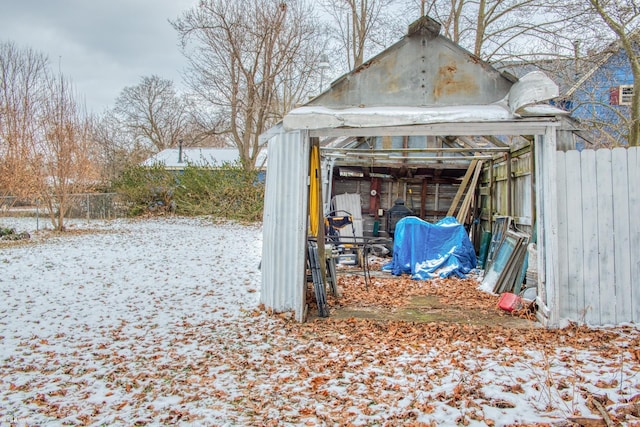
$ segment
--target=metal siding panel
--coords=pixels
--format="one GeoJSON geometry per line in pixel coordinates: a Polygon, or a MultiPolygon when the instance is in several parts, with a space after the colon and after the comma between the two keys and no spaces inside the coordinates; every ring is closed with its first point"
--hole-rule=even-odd
{"type": "Polygon", "coordinates": [[[268,147],[269,165],[267,172],[263,221],[262,284],[261,302],[268,308],[278,312],[295,311],[297,321],[303,321],[305,302],[305,265],[307,222],[308,186],[307,181],[309,165],[309,140],[307,131],[300,131],[280,134],[271,140],[268,147]]]}
{"type": "Polygon", "coordinates": [[[541,219],[537,223],[538,235],[538,297],[541,304],[541,312],[545,315],[549,314],[546,323],[550,326],[559,326],[558,287],[557,281],[558,273],[558,267],[556,263],[558,258],[558,216],[556,178],[557,173],[556,154],[556,144],[555,131],[552,127],[548,127],[544,135],[535,135],[536,181],[537,218],[541,219]]]}
{"type": "Polygon", "coordinates": [[[351,193],[337,194],[334,198],[335,207],[338,216],[342,215],[345,211],[351,214],[353,222],[353,229],[346,227],[339,230],[339,234],[344,237],[356,237],[363,237],[362,204],[360,194],[356,193],[351,193]]]}
{"type": "MultiPolygon", "coordinates": [[[[537,250],[538,290],[538,301],[544,304],[541,311],[546,315],[549,314],[544,310],[548,308],[548,296],[546,286],[546,278],[545,245],[546,241],[545,230],[545,221],[543,221],[545,210],[545,193],[543,189],[542,180],[545,174],[543,150],[544,148],[544,138],[536,134],[534,142],[535,146],[534,151],[535,158],[536,192],[536,217],[540,219],[537,223],[537,233],[538,237],[537,250]]],[[[550,321],[547,317],[546,322],[550,321]]]]}
{"type": "MultiPolygon", "coordinates": [[[[632,319],[635,323],[640,323],[640,221],[635,220],[630,223],[630,239],[631,281],[631,304],[633,308],[632,319]]],[[[628,151],[629,192],[629,214],[635,218],[640,209],[640,192],[638,188],[640,185],[640,147],[630,147],[628,151]]]]}
{"type": "Polygon", "coordinates": [[[356,192],[352,193],[348,193],[338,194],[334,197],[336,210],[341,211],[345,211],[351,214],[354,219],[362,219],[362,204],[360,194],[356,192]]]}

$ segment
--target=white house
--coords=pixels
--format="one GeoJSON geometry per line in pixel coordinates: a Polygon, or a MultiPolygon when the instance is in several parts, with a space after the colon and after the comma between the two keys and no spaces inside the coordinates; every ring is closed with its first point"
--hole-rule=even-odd
{"type": "MultiPolygon", "coordinates": [[[[187,166],[194,166],[210,168],[217,168],[227,164],[233,164],[240,161],[239,151],[234,148],[206,148],[196,147],[194,148],[171,148],[163,150],[146,160],[141,165],[146,166],[163,165],[168,170],[182,170],[187,166]]],[[[260,152],[256,161],[256,166],[260,169],[266,169],[266,149],[260,152]]]]}

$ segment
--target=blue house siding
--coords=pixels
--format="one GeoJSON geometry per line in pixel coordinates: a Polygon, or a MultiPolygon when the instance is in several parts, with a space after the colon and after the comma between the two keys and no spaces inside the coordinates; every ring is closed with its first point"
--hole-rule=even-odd
{"type": "Polygon", "coordinates": [[[611,105],[611,89],[623,85],[633,85],[633,77],[626,51],[621,49],[614,53],[584,82],[567,98],[557,103],[570,112],[572,116],[586,124],[592,124],[595,128],[594,133],[599,138],[601,143],[612,143],[627,144],[626,130],[624,126],[625,118],[630,117],[630,105],[611,105]]]}

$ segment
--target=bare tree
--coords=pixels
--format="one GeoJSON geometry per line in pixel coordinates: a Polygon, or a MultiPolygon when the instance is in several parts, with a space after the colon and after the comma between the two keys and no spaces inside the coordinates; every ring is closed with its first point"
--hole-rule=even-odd
{"type": "Polygon", "coordinates": [[[189,119],[187,128],[184,139],[185,145],[190,146],[199,146],[223,148],[235,146],[227,130],[229,121],[225,113],[219,109],[212,108],[211,104],[201,99],[197,96],[185,96],[189,119]]]}
{"type": "Polygon", "coordinates": [[[88,133],[88,117],[76,102],[70,83],[61,76],[55,76],[50,72],[46,57],[28,49],[17,49],[13,43],[1,43],[0,48],[0,71],[2,78],[0,82],[0,149],[2,156],[0,162],[0,187],[5,191],[18,196],[39,198],[46,203],[53,226],[59,230],[64,229],[64,219],[69,207],[69,197],[73,192],[90,188],[95,182],[94,168],[91,159],[93,148],[88,133]]]}
{"type": "Polygon", "coordinates": [[[44,56],[30,49],[21,49],[11,42],[1,42],[0,47],[0,196],[11,196],[15,199],[32,195],[37,184],[38,170],[34,170],[35,164],[34,160],[35,152],[34,142],[37,132],[37,118],[40,114],[39,108],[45,96],[43,82],[47,72],[47,61],[44,56]]]}
{"type": "Polygon", "coordinates": [[[143,144],[134,137],[122,123],[120,118],[115,114],[113,110],[107,110],[101,115],[92,118],[91,125],[91,138],[95,145],[97,151],[96,155],[97,162],[100,167],[100,178],[103,183],[109,183],[115,178],[119,177],[124,170],[131,166],[139,163],[143,161],[153,154],[156,150],[147,144],[143,144]]]}
{"type": "Polygon", "coordinates": [[[590,12],[597,17],[608,27],[627,54],[627,59],[633,75],[634,88],[629,117],[624,117],[628,130],[628,140],[629,146],[638,146],[640,138],[640,97],[638,93],[640,89],[640,59],[637,53],[639,49],[638,28],[640,17],[640,9],[635,0],[589,0],[587,5],[590,12]]]}
{"type": "Polygon", "coordinates": [[[41,161],[41,178],[39,194],[47,207],[52,224],[57,231],[65,230],[64,222],[70,206],[70,198],[72,194],[89,190],[95,185],[98,174],[92,157],[96,154],[90,136],[90,125],[86,112],[77,102],[70,83],[62,75],[50,77],[47,82],[48,95],[42,105],[42,114],[40,124],[42,133],[38,146],[38,157],[41,161]]]}
{"type": "Polygon", "coordinates": [[[248,169],[254,168],[260,150],[259,135],[276,123],[287,112],[298,103],[306,100],[310,92],[310,82],[317,71],[314,67],[323,48],[311,3],[300,0],[236,0],[232,2],[221,0],[202,0],[198,6],[186,12],[173,23],[181,38],[185,53],[191,65],[186,75],[186,80],[192,91],[219,117],[225,117],[224,130],[239,150],[242,163],[248,169]]]}
{"type": "Polygon", "coordinates": [[[149,77],[143,77],[138,85],[124,88],[117,98],[114,111],[120,119],[122,123],[137,142],[141,144],[149,144],[158,151],[178,145],[178,140],[182,138],[187,125],[187,118],[186,105],[176,92],[172,82],[154,75],[149,77]]]}
{"type": "Polygon", "coordinates": [[[469,50],[478,57],[491,62],[515,59],[536,59],[550,55],[570,56],[573,52],[572,48],[573,38],[567,36],[567,29],[583,11],[567,9],[560,14],[556,8],[559,0],[409,0],[409,11],[406,16],[415,17],[417,12],[429,15],[443,24],[444,35],[469,50]]]}
{"type": "Polygon", "coordinates": [[[177,95],[171,81],[152,76],[143,79],[139,85],[125,88],[117,99],[115,107],[91,119],[91,137],[95,144],[99,161],[101,181],[107,183],[120,176],[122,172],[133,165],[138,164],[164,148],[175,147],[181,140],[184,146],[226,147],[229,143],[220,133],[222,119],[215,112],[207,111],[207,107],[184,95],[177,95]]]}
{"type": "Polygon", "coordinates": [[[356,68],[362,64],[366,57],[388,46],[391,39],[398,35],[403,29],[393,14],[393,0],[346,0],[342,1],[324,0],[322,4],[326,12],[330,15],[332,31],[334,38],[340,47],[340,51],[346,54],[346,63],[349,70],[356,68]]]}

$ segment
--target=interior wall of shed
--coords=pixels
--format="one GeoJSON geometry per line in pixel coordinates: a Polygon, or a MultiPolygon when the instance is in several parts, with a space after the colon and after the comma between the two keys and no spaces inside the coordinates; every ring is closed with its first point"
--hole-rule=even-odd
{"type": "Polygon", "coordinates": [[[494,156],[493,160],[484,164],[478,191],[480,213],[479,216],[481,231],[491,231],[493,222],[497,216],[508,216],[513,218],[513,223],[519,231],[532,235],[535,222],[535,198],[534,159],[532,149],[533,144],[528,140],[523,144],[514,146],[510,152],[499,156],[494,156]]]}
{"type": "MultiPolygon", "coordinates": [[[[468,166],[445,169],[435,168],[427,161],[422,165],[409,169],[354,166],[336,166],[333,171],[332,198],[340,194],[360,194],[364,236],[373,236],[375,228],[381,237],[387,237],[386,221],[387,211],[393,206],[396,199],[402,199],[407,207],[423,220],[434,223],[445,217],[457,193],[468,166]],[[371,194],[373,176],[380,180],[380,191],[375,192],[382,215],[370,205],[374,199],[371,194]],[[373,227],[377,221],[379,227],[373,227]]],[[[535,192],[534,167],[531,140],[520,138],[512,147],[509,153],[494,154],[491,160],[485,160],[480,178],[474,192],[474,198],[466,224],[477,250],[483,231],[491,232],[494,219],[499,216],[510,216],[518,230],[532,235],[535,221],[535,192]]]]}
{"type": "Polygon", "coordinates": [[[377,215],[371,204],[371,178],[361,177],[349,177],[339,176],[339,170],[335,170],[334,176],[332,197],[339,194],[360,194],[363,222],[363,230],[366,236],[373,236],[374,224],[377,220],[380,226],[379,232],[382,237],[387,237],[386,221],[387,211],[392,208],[396,199],[402,199],[407,207],[413,211],[415,215],[429,222],[436,222],[445,217],[459,186],[459,177],[381,178],[380,191],[376,193],[379,198],[379,207],[382,211],[382,216],[377,215]]]}

